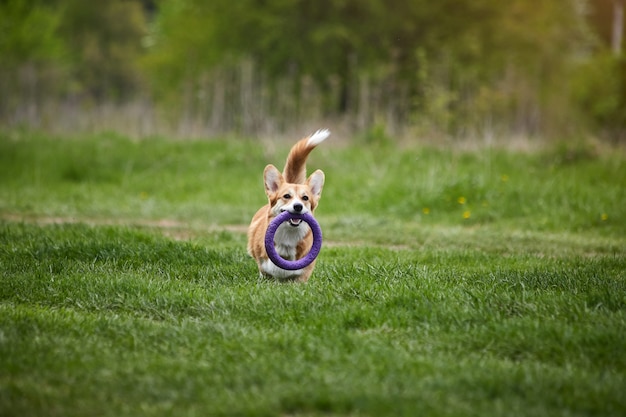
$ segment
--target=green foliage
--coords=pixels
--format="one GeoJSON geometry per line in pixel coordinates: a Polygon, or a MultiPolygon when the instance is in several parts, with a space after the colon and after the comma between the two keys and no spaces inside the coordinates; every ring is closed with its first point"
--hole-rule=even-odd
{"type": "Polygon", "coordinates": [[[32,113],[35,107],[32,103],[43,101],[44,97],[57,95],[64,89],[60,87],[67,63],[67,45],[57,34],[62,21],[62,12],[46,1],[8,0],[0,2],[0,73],[0,123],[8,115],[14,116],[25,102],[31,103],[26,111],[32,113]]]}
{"type": "Polygon", "coordinates": [[[580,69],[577,75],[575,96],[581,109],[596,129],[602,129],[614,137],[618,137],[626,132],[626,60],[605,53],[596,57],[580,69]]]}
{"type": "Polygon", "coordinates": [[[384,125],[387,134],[416,133],[433,137],[557,136],[591,126],[621,138],[625,126],[618,109],[624,108],[623,65],[605,63],[606,36],[612,21],[610,1],[547,1],[439,0],[321,0],[313,2],[278,0],[209,0],[104,0],[97,3],[78,0],[31,1],[9,0],[0,3],[0,27],[5,35],[0,40],[0,92],[5,99],[0,106],[0,121],[9,125],[59,126],[58,120],[76,120],[75,111],[84,113],[110,103],[139,102],[148,118],[135,117],[136,124],[154,123],[157,116],[184,136],[186,130],[210,132],[276,133],[316,120],[341,120],[360,134],[384,125]],[[596,66],[608,69],[608,82],[598,76],[596,66]],[[580,117],[580,104],[591,112],[580,117]]]}
{"type": "MultiPolygon", "coordinates": [[[[145,18],[141,1],[109,0],[99,2],[95,8],[93,3],[76,0],[60,0],[49,2],[35,1],[9,0],[0,4],[0,28],[3,34],[0,44],[0,53],[3,58],[0,64],[0,70],[5,71],[10,81],[0,85],[8,98],[13,99],[15,95],[29,96],[33,90],[39,96],[44,97],[48,93],[52,99],[59,94],[86,94],[95,99],[124,97],[130,97],[139,86],[138,58],[142,52],[141,41],[145,33],[145,18]],[[64,85],[64,88],[53,88],[54,85],[64,85]]],[[[39,106],[44,99],[33,99],[39,106]]]]}
{"type": "MultiPolygon", "coordinates": [[[[357,114],[361,120],[373,120],[361,128],[368,129],[385,117],[387,124],[415,124],[430,131],[439,130],[448,135],[466,135],[469,130],[479,131],[487,129],[545,131],[552,127],[562,128],[571,109],[563,92],[568,86],[567,68],[587,45],[589,37],[583,16],[573,4],[551,1],[535,5],[522,0],[506,3],[487,1],[367,1],[271,2],[240,1],[235,4],[224,1],[179,0],[165,3],[153,29],[152,46],[146,58],[148,72],[153,75],[155,91],[178,92],[183,88],[209,95],[217,88],[210,86],[227,83],[229,90],[242,95],[262,97],[252,105],[261,117],[279,118],[284,111],[281,106],[267,108],[262,98],[279,88],[274,83],[286,82],[295,106],[311,106],[312,98],[301,92],[303,80],[313,80],[323,99],[325,114],[357,114]],[[226,80],[218,75],[220,68],[238,75],[238,64],[246,60],[252,61],[256,79],[252,85],[244,85],[245,75],[226,80]],[[535,115],[546,113],[540,122],[535,115]]],[[[182,106],[193,108],[191,95],[184,95],[182,106]]],[[[233,112],[246,112],[245,104],[231,104],[233,112]]],[[[210,99],[195,105],[213,111],[210,99]]]]}
{"type": "Polygon", "coordinates": [[[111,0],[99,1],[96,8],[92,3],[79,0],[66,0],[62,2],[64,12],[60,35],[69,46],[72,53],[71,58],[75,65],[76,76],[81,91],[87,91],[97,99],[108,97],[131,97],[139,83],[138,59],[142,52],[141,42],[146,33],[146,23],[142,3],[138,0],[111,0]]]}
{"type": "Polygon", "coordinates": [[[20,0],[7,0],[0,3],[0,31],[3,35],[0,39],[0,55],[3,59],[0,63],[0,69],[14,68],[27,63],[55,63],[61,61],[66,50],[66,45],[58,38],[57,33],[61,19],[61,12],[43,1],[20,0]]]}

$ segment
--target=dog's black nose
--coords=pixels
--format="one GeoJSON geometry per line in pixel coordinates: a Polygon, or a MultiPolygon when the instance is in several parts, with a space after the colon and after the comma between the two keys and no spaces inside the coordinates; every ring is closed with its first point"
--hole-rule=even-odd
{"type": "Polygon", "coordinates": [[[293,208],[295,212],[301,212],[303,208],[303,205],[298,203],[299,204],[294,204],[293,208]]]}

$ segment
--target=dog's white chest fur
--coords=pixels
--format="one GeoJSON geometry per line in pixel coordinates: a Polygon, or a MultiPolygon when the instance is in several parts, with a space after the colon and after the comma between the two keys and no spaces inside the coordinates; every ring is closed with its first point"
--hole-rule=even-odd
{"type": "MultiPolygon", "coordinates": [[[[304,221],[298,227],[294,227],[285,222],[277,228],[274,238],[276,252],[284,259],[293,261],[296,260],[296,246],[306,235],[310,228],[304,221]]],[[[302,274],[302,269],[296,270],[286,270],[281,268],[276,265],[269,259],[262,262],[262,268],[265,273],[278,278],[288,278],[302,274]]]]}

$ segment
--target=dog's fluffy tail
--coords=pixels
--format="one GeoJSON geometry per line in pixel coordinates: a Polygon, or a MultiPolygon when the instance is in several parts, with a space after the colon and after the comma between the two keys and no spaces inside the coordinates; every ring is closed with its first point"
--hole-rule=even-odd
{"type": "Polygon", "coordinates": [[[286,182],[300,184],[306,183],[306,161],[309,154],[315,147],[329,137],[330,133],[327,129],[323,129],[316,132],[310,136],[299,141],[292,147],[288,155],[283,172],[283,176],[286,182]]]}

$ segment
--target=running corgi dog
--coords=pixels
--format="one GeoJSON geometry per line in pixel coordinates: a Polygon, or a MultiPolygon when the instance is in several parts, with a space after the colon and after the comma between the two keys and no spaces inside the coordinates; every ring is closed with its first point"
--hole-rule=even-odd
{"type": "MultiPolygon", "coordinates": [[[[264,179],[265,191],[269,201],[266,205],[259,209],[253,217],[248,230],[247,252],[256,260],[261,276],[269,276],[280,280],[306,282],[309,278],[314,269],[315,261],[301,269],[292,271],[279,268],[268,257],[265,247],[264,239],[269,225],[273,218],[285,211],[292,213],[313,213],[319,202],[325,178],[324,173],[320,170],[316,170],[306,179],[306,161],[310,152],[330,135],[329,130],[323,129],[297,142],[290,150],[282,173],[273,165],[267,165],[264,171],[264,179]]],[[[313,237],[309,225],[300,219],[292,219],[280,225],[275,233],[274,242],[277,253],[286,260],[296,260],[305,256],[311,249],[313,242],[313,237]]]]}

